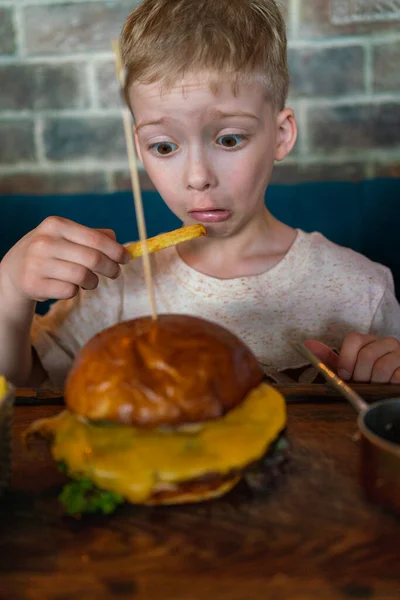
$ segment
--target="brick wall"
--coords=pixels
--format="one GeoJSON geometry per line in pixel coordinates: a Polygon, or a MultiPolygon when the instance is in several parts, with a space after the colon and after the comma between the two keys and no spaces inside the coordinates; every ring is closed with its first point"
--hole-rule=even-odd
{"type": "MultiPolygon", "coordinates": [[[[130,188],[126,170],[126,157],[110,42],[118,35],[124,19],[139,0],[0,0],[0,193],[36,192],[40,193],[114,190],[130,188]]],[[[291,83],[290,104],[296,109],[300,130],[299,140],[292,156],[276,168],[274,180],[282,182],[329,179],[356,179],[379,176],[400,176],[400,22],[393,20],[341,25],[331,24],[330,0],[281,0],[288,24],[291,83]]],[[[146,188],[151,185],[143,173],[143,183],[146,188]]]]}

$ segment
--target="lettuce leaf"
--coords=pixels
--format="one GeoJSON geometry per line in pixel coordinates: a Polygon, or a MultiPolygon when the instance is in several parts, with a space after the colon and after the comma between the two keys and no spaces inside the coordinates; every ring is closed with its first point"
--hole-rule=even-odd
{"type": "MultiPolygon", "coordinates": [[[[78,516],[84,514],[91,514],[96,513],[111,514],[120,505],[124,503],[124,497],[114,492],[100,489],[89,478],[74,478],[72,481],[65,485],[59,497],[59,499],[64,508],[66,513],[71,516],[78,516]]],[[[66,466],[63,462],[58,465],[60,470],[68,474],[66,466]]]]}

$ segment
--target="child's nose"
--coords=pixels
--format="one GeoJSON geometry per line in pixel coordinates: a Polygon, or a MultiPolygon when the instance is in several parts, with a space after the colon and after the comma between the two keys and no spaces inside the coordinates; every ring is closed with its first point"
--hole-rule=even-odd
{"type": "Polygon", "coordinates": [[[198,156],[194,157],[189,157],[187,164],[186,179],[187,177],[187,187],[199,191],[203,191],[215,186],[216,182],[216,176],[211,164],[209,162],[205,156],[198,156]]]}

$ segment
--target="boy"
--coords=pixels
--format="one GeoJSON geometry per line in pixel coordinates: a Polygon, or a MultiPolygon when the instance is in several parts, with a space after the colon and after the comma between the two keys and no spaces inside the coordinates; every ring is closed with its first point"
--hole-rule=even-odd
{"type": "MultiPolygon", "coordinates": [[[[122,32],[121,45],[127,73],[126,97],[134,115],[137,146],[144,165],[165,202],[185,224],[200,222],[207,226],[207,236],[151,255],[158,312],[192,313],[221,323],[245,339],[260,361],[282,369],[301,365],[301,360],[287,342],[291,339],[319,340],[328,346],[311,341],[312,348],[337,368],[342,376],[360,381],[400,381],[400,308],[394,297],[390,271],[349,250],[334,245],[319,234],[306,234],[277,221],[265,208],[264,197],[275,159],[280,161],[294,148],[297,132],[293,111],[285,106],[288,86],[285,25],[274,0],[144,0],[129,17],[122,32]],[[328,347],[341,348],[339,359],[328,347]]],[[[110,230],[95,231],[63,219],[50,217],[13,247],[0,265],[0,371],[19,384],[40,385],[48,376],[54,384],[61,385],[77,350],[96,332],[121,320],[150,313],[140,261],[131,261],[110,230]],[[34,318],[35,300],[62,298],[44,318],[34,318]]]]}

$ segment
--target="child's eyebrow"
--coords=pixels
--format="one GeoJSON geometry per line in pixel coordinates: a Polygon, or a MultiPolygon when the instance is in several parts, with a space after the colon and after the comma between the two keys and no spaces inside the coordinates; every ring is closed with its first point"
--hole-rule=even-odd
{"type": "MultiPolygon", "coordinates": [[[[214,119],[217,120],[219,119],[241,117],[251,118],[258,121],[259,120],[257,116],[247,112],[242,111],[238,111],[230,113],[218,110],[216,110],[213,114],[214,119]]],[[[140,123],[136,126],[136,133],[143,128],[147,126],[161,125],[165,125],[167,123],[167,119],[161,118],[153,121],[144,121],[140,123]]]]}
{"type": "Polygon", "coordinates": [[[254,119],[258,121],[259,120],[257,116],[251,113],[246,112],[242,111],[236,111],[231,113],[223,112],[225,111],[216,110],[214,114],[216,119],[230,118],[235,117],[245,117],[254,119]]]}
{"type": "Polygon", "coordinates": [[[136,133],[141,129],[144,127],[154,125],[165,125],[166,123],[166,119],[164,118],[160,118],[160,119],[152,121],[144,121],[138,124],[135,129],[136,131],[136,133]]]}

